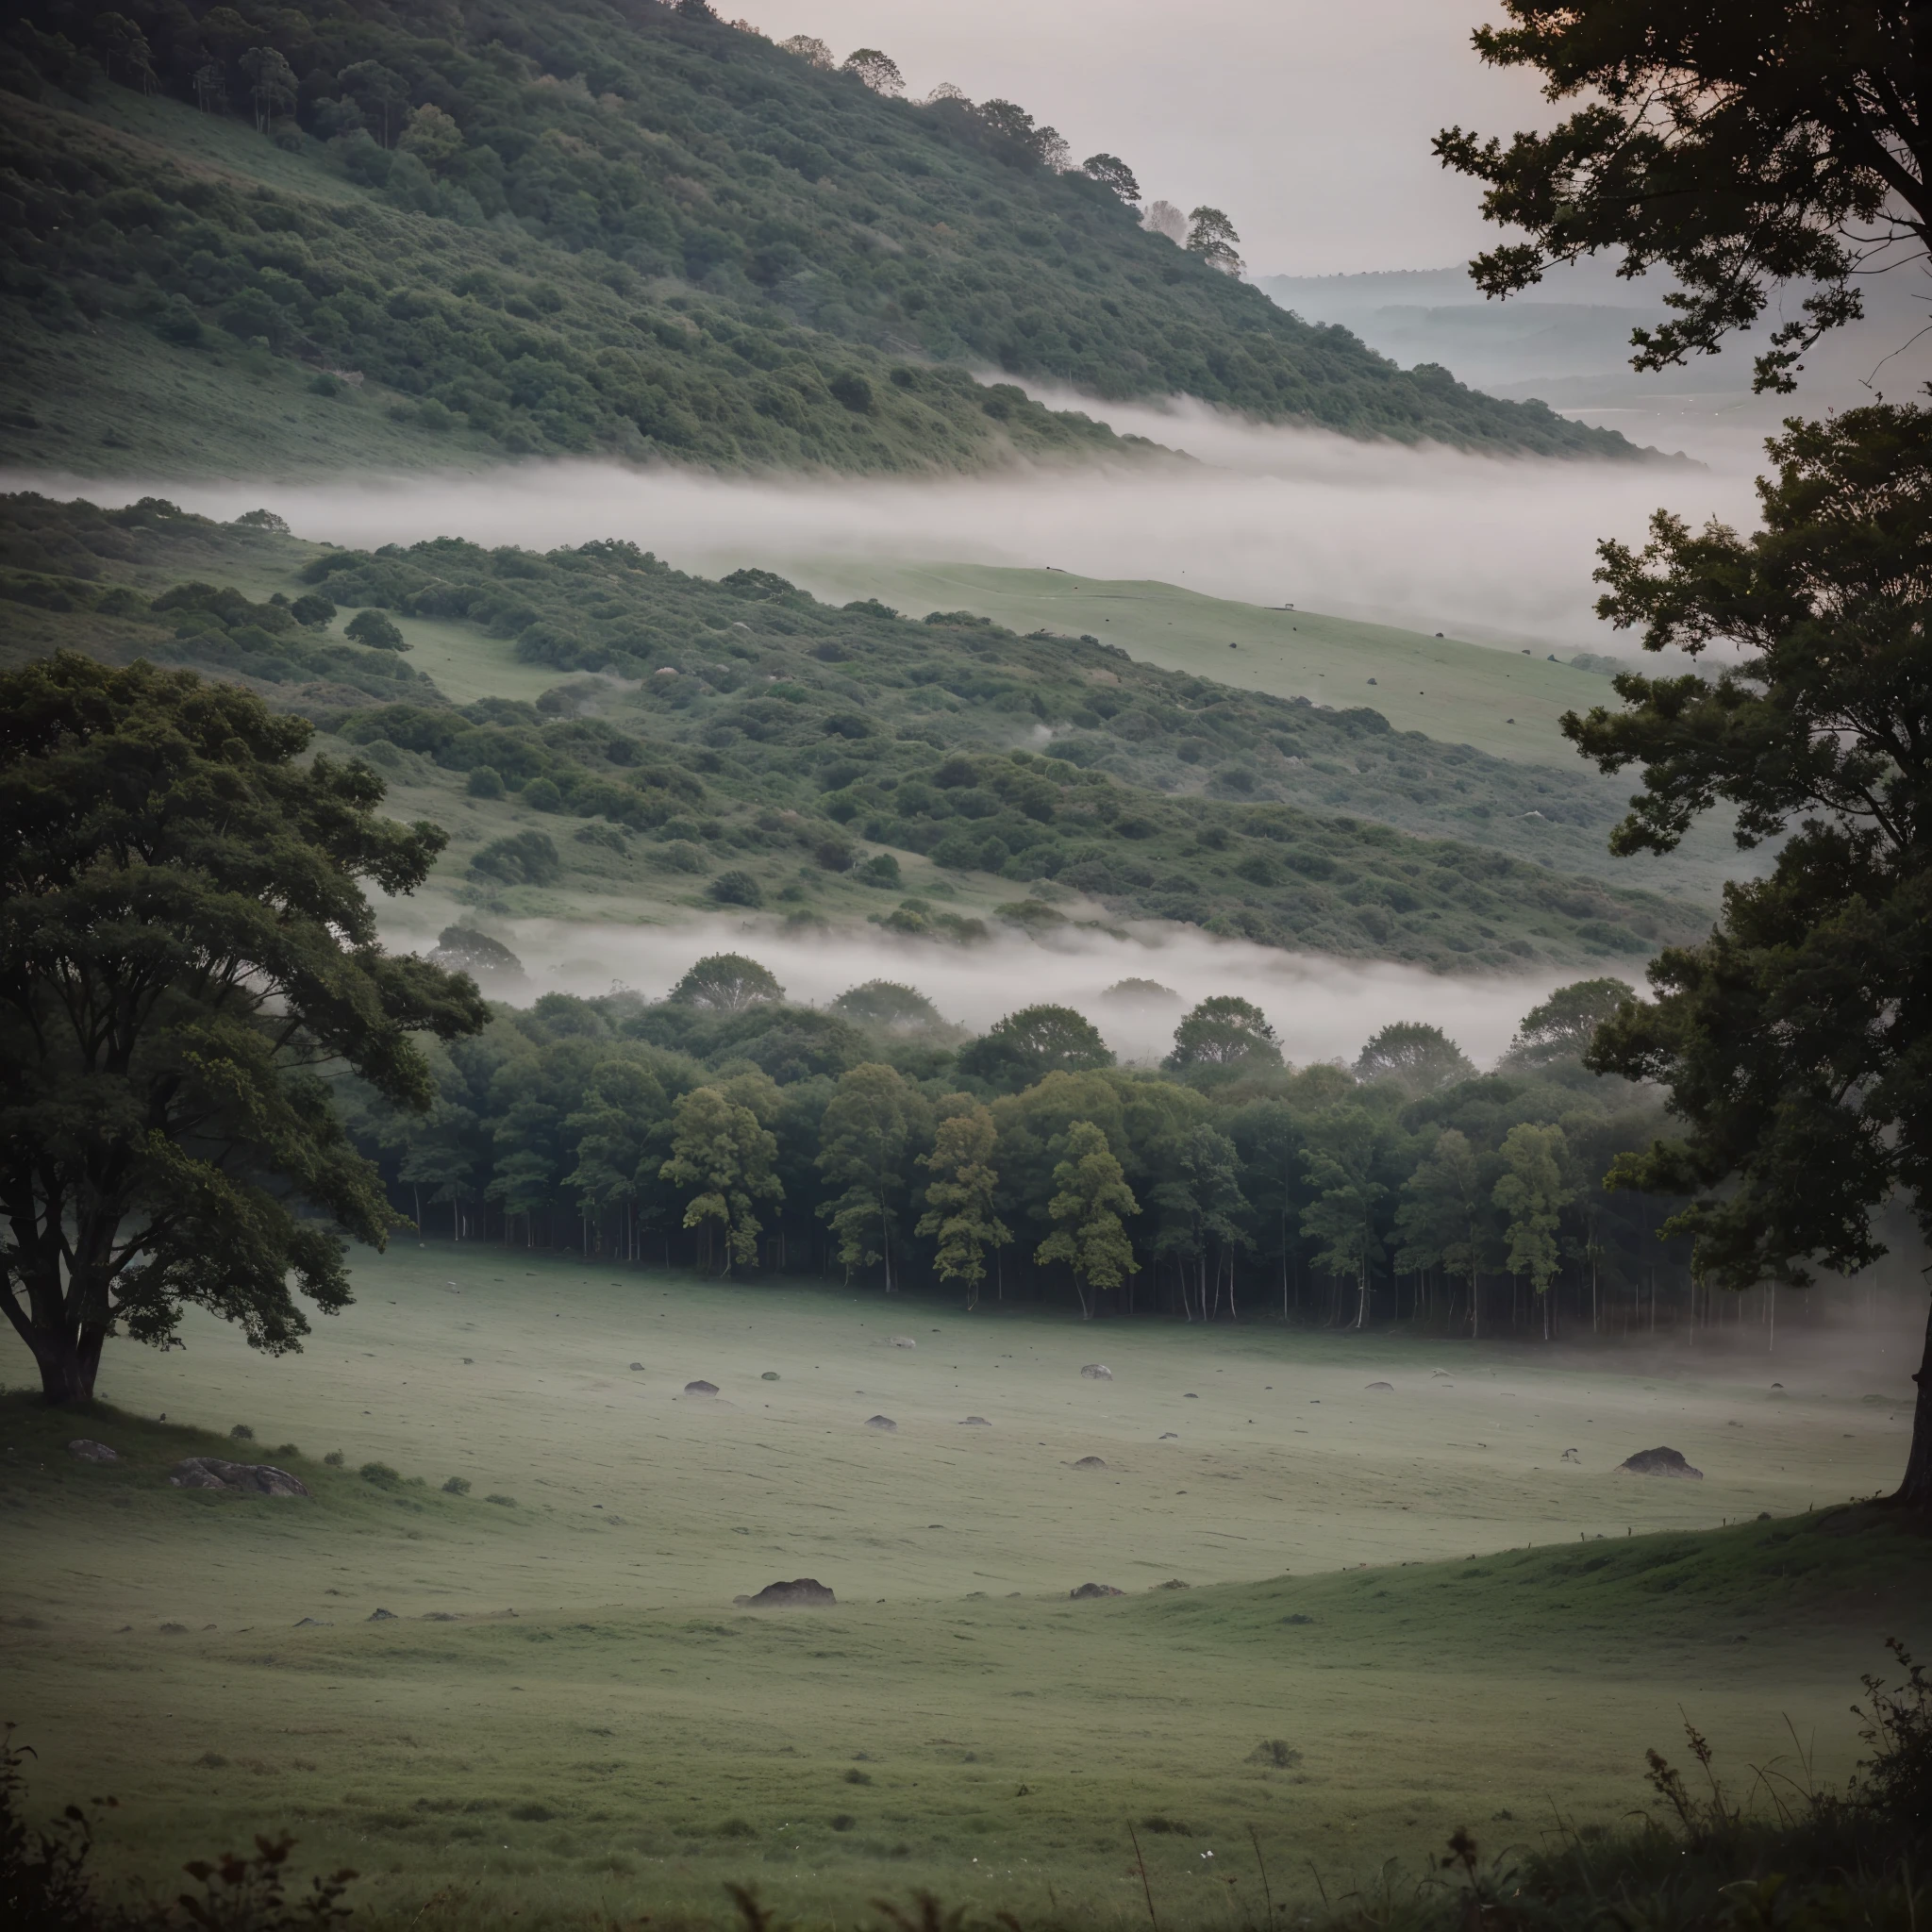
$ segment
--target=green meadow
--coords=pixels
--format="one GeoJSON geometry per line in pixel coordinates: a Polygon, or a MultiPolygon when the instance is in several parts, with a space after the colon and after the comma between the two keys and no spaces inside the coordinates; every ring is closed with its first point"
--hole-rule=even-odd
{"type": "Polygon", "coordinates": [[[913,564],[817,558],[796,566],[801,578],[824,597],[874,596],[900,608],[966,608],[1022,633],[1041,627],[1093,635],[1144,661],[1260,694],[1380,710],[1395,729],[1475,747],[1492,757],[1577,768],[1576,755],[1557,727],[1562,713],[1613,701],[1605,676],[1550,658],[1308,611],[1273,608],[1208,595],[1161,581],[1094,579],[1065,572],[957,563],[913,564]]]}
{"type": "Polygon", "coordinates": [[[475,1246],[408,1244],[357,1267],[358,1304],[279,1362],[201,1321],[172,1354],[111,1343],[95,1416],[52,1415],[24,1391],[0,1398],[0,1656],[40,1803],[111,1791],[101,1853],[109,1869],[164,1882],[184,1858],[286,1827],[308,1867],[355,1866],[357,1904],[379,1924],[564,1925],[727,1917],[726,1880],[820,1923],[923,1887],[979,1911],[1124,1924],[1146,1912],[1127,1827],[1138,1833],[1161,1925],[1221,1924],[1268,1880],[1277,1901],[1369,1885],[1388,1858],[1414,1873],[1458,1824],[1494,1850],[1566,1828],[1612,1827],[1641,1801],[1644,1747],[1676,1753],[1688,1716],[1743,1786],[1753,1766],[1840,1777],[1857,1751],[1848,1705],[1888,1635],[1926,1641],[1932,1555],[1878,1513],[1841,1506],[1896,1479],[1909,1420],[1896,1371],[1833,1366],[1815,1331],[1644,1357],[1257,1327],[1088,1324],[1010,1303],[975,1313],[808,1280],[727,1284],[475,1246]],[[172,1489],[165,1472],[187,1453],[273,1460],[310,1485],[307,1501],[172,1489]],[[732,1598],[800,1575],[830,1585],[837,1608],[760,1613],[732,1598]],[[1632,1477],[1616,1465],[1666,1442],[1705,1472],[1703,1482],[1632,1477]],[[83,1433],[120,1452],[106,1467],[66,1454],[83,1433]],[[1123,1594],[1072,1601],[1088,1581],[1123,1594]]]}

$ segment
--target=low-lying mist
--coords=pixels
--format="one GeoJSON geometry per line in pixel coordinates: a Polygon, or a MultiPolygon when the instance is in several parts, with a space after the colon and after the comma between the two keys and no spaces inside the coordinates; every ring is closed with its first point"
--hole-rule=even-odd
{"type": "Polygon", "coordinates": [[[1756,520],[1747,472],[1663,465],[1491,458],[1249,423],[1183,398],[1164,407],[1109,405],[1041,392],[1191,456],[1054,469],[1020,466],[991,475],[871,478],[736,477],[577,460],[533,462],[468,475],[375,475],[310,483],[176,481],[154,475],[113,484],[16,475],[12,483],[115,504],[154,492],[225,521],[258,505],[278,512],[301,535],[365,548],[445,535],[541,549],[610,537],[633,541],[681,567],[708,575],[750,564],[781,570],[810,586],[814,558],[1060,567],[1089,576],[1158,579],[1244,601],[1374,617],[1433,632],[1511,635],[1604,648],[1614,637],[1592,616],[1594,545],[1604,536],[1641,541],[1649,512],[1667,506],[1697,523],[1713,514],[1746,526],[1756,520]]]}
{"type": "MultiPolygon", "coordinates": [[[[1376,1030],[1394,1020],[1438,1024],[1481,1065],[1506,1049],[1522,1016],[1554,988],[1582,972],[1450,979],[1394,963],[1291,954],[1183,927],[1161,927],[1123,940],[1085,932],[1042,942],[1014,934],[964,949],[889,934],[791,934],[760,922],[711,917],[674,927],[597,925],[551,921],[485,922],[523,960],[531,987],[520,999],[554,990],[596,996],[622,985],[652,999],[661,998],[698,958],[720,952],[742,953],[772,970],[797,1004],[824,1006],[852,986],[879,977],[915,986],[951,1021],[979,1032],[1020,1007],[1045,1002],[1068,1005],[1087,1014],[1124,1062],[1150,1062],[1166,1053],[1182,1014],[1205,997],[1233,993],[1255,1002],[1274,1025],[1291,1063],[1349,1059],[1376,1030]],[[1156,982],[1168,995],[1108,996],[1125,978],[1156,982]]],[[[388,941],[401,949],[428,950],[437,936],[426,908],[392,901],[383,918],[388,941]]]]}

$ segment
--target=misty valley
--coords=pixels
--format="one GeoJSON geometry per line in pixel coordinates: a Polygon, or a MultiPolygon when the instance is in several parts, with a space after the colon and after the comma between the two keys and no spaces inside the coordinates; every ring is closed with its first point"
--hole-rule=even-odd
{"type": "Polygon", "coordinates": [[[1768,3],[1696,27],[1655,0],[1511,1],[1454,31],[1408,0],[1315,22],[1274,126],[1227,112],[1282,24],[1239,0],[1122,34],[1076,0],[969,23],[826,0],[818,23],[687,1],[25,1],[0,32],[0,1919],[27,1932],[644,1927],[882,1932],[1913,1927],[1932,1921],[1932,426],[1916,311],[1932,219],[1913,110],[1925,21],[1880,8],[1861,31],[1768,3]],[[1384,138],[1400,192],[1354,164],[1384,138]]]}

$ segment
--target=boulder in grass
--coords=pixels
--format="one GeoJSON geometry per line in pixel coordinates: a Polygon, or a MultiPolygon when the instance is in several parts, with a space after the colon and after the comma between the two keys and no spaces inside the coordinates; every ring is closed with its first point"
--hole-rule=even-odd
{"type": "Polygon", "coordinates": [[[908,1349],[916,1349],[917,1344],[914,1339],[903,1336],[893,1336],[889,1339],[888,1345],[897,1348],[908,1349]]]}
{"type": "Polygon", "coordinates": [[[1112,1374],[1108,1367],[1100,1363],[1091,1363],[1082,1366],[1079,1372],[1082,1378],[1103,1381],[1111,1381],[1112,1374]]]}
{"type": "Polygon", "coordinates": [[[221,1458],[201,1457],[186,1458],[175,1465],[168,1479],[172,1487],[226,1490],[274,1496],[308,1496],[310,1492],[301,1480],[286,1471],[270,1465],[239,1463],[221,1458]]]}
{"type": "Polygon", "coordinates": [[[716,1396],[719,1392],[717,1386],[706,1380],[698,1379],[686,1384],[683,1392],[688,1395],[708,1397],[716,1396]]]}
{"type": "Polygon", "coordinates": [[[367,1620],[372,1622],[388,1621],[396,1621],[395,1613],[390,1611],[386,1608],[378,1607],[370,1616],[367,1620]]]}
{"type": "Polygon", "coordinates": [[[1089,1581],[1072,1590],[1069,1596],[1073,1600],[1084,1600],[1123,1596],[1125,1592],[1115,1587],[1089,1581]]]}
{"type": "Polygon", "coordinates": [[[959,1425],[966,1426],[991,1426],[986,1418],[975,1415],[968,1415],[959,1425]]]}
{"type": "Polygon", "coordinates": [[[1638,1452],[1619,1466],[1623,1471],[1646,1475],[1655,1475],[1703,1480],[1703,1472],[1691,1466],[1680,1452],[1665,1445],[1653,1449],[1638,1452]]]}
{"type": "Polygon", "coordinates": [[[1088,1456],[1074,1461],[1071,1466],[1077,1470],[1105,1471],[1108,1466],[1103,1458],[1097,1456],[1088,1456]]]}
{"type": "Polygon", "coordinates": [[[863,1425],[870,1429],[885,1432],[895,1432],[897,1425],[893,1420],[880,1413],[867,1418],[863,1425]]]}
{"type": "Polygon", "coordinates": [[[107,1444],[89,1439],[75,1439],[67,1443],[68,1452],[80,1460],[100,1464],[113,1463],[119,1460],[118,1453],[107,1444]]]}
{"type": "Polygon", "coordinates": [[[1367,1392],[1394,1392],[1393,1385],[1385,1380],[1369,1383],[1366,1387],[1367,1392]]]}
{"type": "Polygon", "coordinates": [[[744,1608],[836,1607],[836,1597],[832,1590],[812,1577],[772,1583],[754,1595],[740,1595],[732,1599],[735,1607],[744,1608]]]}

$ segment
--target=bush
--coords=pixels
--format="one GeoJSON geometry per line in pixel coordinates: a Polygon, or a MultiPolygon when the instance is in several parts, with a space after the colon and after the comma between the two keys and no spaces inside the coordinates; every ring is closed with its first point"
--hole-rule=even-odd
{"type": "Polygon", "coordinates": [[[469,796],[491,800],[501,799],[505,794],[505,787],[500,774],[495,767],[487,764],[475,766],[470,773],[465,786],[469,796]]]}
{"type": "Polygon", "coordinates": [[[254,1441],[256,1433],[249,1425],[242,1424],[234,1424],[229,1433],[231,1440],[242,1441],[254,1441]]]}
{"type": "Polygon", "coordinates": [[[457,1496],[462,1496],[470,1493],[472,1485],[469,1479],[459,1476],[451,1476],[442,1486],[443,1492],[457,1496]]]}
{"type": "Polygon", "coordinates": [[[561,877],[562,865],[554,843],[543,832],[526,831],[495,840],[479,851],[471,861],[472,874],[511,884],[550,885],[561,877]]]}
{"type": "Polygon", "coordinates": [[[711,897],[719,904],[757,908],[763,905],[762,890],[758,880],[749,873],[740,870],[733,870],[721,874],[712,881],[709,888],[711,897]]]}
{"type": "Polygon", "coordinates": [[[353,641],[370,648],[404,652],[409,647],[401,631],[391,620],[379,609],[363,609],[345,626],[344,635],[353,641]]]}
{"type": "Polygon", "coordinates": [[[403,1482],[400,1473],[391,1466],[378,1461],[371,1461],[361,1466],[358,1473],[362,1480],[375,1487],[387,1489],[399,1488],[403,1482]]]}
{"type": "Polygon", "coordinates": [[[506,1507],[516,1507],[516,1498],[501,1493],[489,1493],[484,1499],[487,1503],[506,1507]]]}
{"type": "Polygon", "coordinates": [[[874,855],[859,870],[859,875],[866,883],[896,889],[901,883],[901,870],[897,859],[891,853],[883,852],[874,855]]]}
{"type": "Polygon", "coordinates": [[[337,614],[337,607],[327,597],[310,591],[296,599],[290,607],[291,615],[306,628],[325,629],[337,614]]]}
{"type": "Polygon", "coordinates": [[[344,1466],[345,1458],[343,1452],[337,1450],[326,1453],[324,1458],[325,1467],[339,1468],[344,1466]]]}

